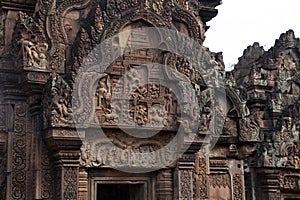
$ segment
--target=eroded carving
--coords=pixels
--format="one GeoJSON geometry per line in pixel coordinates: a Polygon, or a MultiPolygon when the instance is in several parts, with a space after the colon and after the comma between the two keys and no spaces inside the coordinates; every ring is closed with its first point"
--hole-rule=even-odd
{"type": "Polygon", "coordinates": [[[66,199],[77,199],[78,195],[78,167],[66,167],[64,173],[64,185],[63,198],[66,199]]]}
{"type": "Polygon", "coordinates": [[[177,151],[176,149],[177,145],[174,141],[170,142],[168,146],[164,146],[170,141],[170,135],[168,134],[166,135],[160,134],[152,139],[141,139],[129,137],[119,131],[116,133],[111,133],[107,136],[111,142],[103,141],[92,141],[87,138],[83,143],[81,150],[81,165],[87,167],[103,167],[108,166],[116,168],[128,167],[131,168],[139,168],[141,167],[146,169],[153,168],[153,169],[172,165],[174,160],[175,156],[177,156],[177,151]],[[157,140],[157,137],[160,137],[160,140],[157,140]]]}
{"type": "Polygon", "coordinates": [[[239,122],[240,129],[239,138],[242,141],[259,141],[260,139],[260,127],[263,127],[263,123],[262,120],[264,113],[262,112],[257,111],[249,117],[247,118],[241,119],[239,122]]]}
{"type": "Polygon", "coordinates": [[[215,187],[219,187],[220,189],[220,187],[229,188],[230,186],[230,178],[229,174],[219,174],[221,175],[215,174],[213,174],[209,176],[210,180],[210,185],[215,188],[215,187]]]}
{"type": "Polygon", "coordinates": [[[244,184],[243,183],[241,175],[234,175],[233,178],[233,198],[234,200],[238,200],[243,199],[243,187],[240,186],[244,184]]]}

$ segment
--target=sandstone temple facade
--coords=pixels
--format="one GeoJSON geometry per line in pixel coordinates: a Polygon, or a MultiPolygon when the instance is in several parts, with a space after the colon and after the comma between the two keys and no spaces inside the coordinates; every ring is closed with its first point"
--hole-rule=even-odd
{"type": "Polygon", "coordinates": [[[169,200],[173,199],[224,200],[285,200],[300,199],[300,143],[299,139],[300,123],[300,41],[291,29],[281,35],[272,48],[265,50],[257,42],[247,48],[232,72],[226,72],[221,53],[210,52],[203,44],[209,21],[217,15],[217,6],[221,4],[221,0],[2,0],[0,4],[0,199],[97,200],[108,199],[121,200],[169,200]]]}

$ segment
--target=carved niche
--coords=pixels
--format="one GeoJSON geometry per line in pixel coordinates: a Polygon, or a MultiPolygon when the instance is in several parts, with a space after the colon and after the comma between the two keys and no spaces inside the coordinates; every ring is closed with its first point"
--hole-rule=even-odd
{"type": "Polygon", "coordinates": [[[28,69],[37,69],[44,70],[48,69],[48,62],[46,58],[46,54],[48,49],[48,44],[46,43],[34,43],[29,40],[23,40],[21,41],[22,47],[23,59],[27,61],[27,62],[24,67],[28,69]]]}

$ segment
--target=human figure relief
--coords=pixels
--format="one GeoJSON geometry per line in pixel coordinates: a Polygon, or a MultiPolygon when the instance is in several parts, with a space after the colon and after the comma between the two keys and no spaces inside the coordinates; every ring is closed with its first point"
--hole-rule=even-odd
{"type": "Polygon", "coordinates": [[[57,90],[57,89],[54,88],[51,90],[53,97],[51,104],[52,103],[50,107],[52,107],[62,119],[63,118],[70,116],[70,111],[67,106],[66,103],[65,97],[61,96],[57,90]]]}
{"type": "Polygon", "coordinates": [[[48,49],[48,44],[46,43],[41,43],[35,44],[32,42],[28,40],[23,40],[21,41],[25,52],[25,59],[27,59],[27,67],[30,67],[40,69],[47,69],[48,62],[46,59],[46,53],[48,49]]]}
{"type": "Polygon", "coordinates": [[[106,108],[106,109],[110,109],[111,107],[111,97],[112,97],[110,85],[110,79],[108,75],[104,77],[99,81],[99,84],[96,91],[96,95],[97,99],[96,106],[97,107],[103,110],[106,108]]]}
{"type": "Polygon", "coordinates": [[[137,107],[136,120],[137,124],[140,125],[146,125],[146,124],[148,120],[148,112],[147,107],[142,105],[138,105],[137,107]]]}

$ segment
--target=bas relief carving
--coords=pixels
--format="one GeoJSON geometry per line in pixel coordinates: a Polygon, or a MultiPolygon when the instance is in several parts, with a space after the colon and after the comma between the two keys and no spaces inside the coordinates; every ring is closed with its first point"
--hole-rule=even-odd
{"type": "MultiPolygon", "coordinates": [[[[189,88],[193,85],[187,85],[188,80],[185,78],[190,78],[194,81],[198,81],[195,77],[196,70],[190,68],[190,75],[186,74],[184,81],[177,81],[177,83],[173,80],[182,79],[182,77],[174,77],[177,72],[170,75],[168,70],[157,66],[156,62],[165,62],[165,54],[159,55],[161,52],[148,49],[139,50],[127,52],[123,55],[115,60],[107,69],[99,69],[104,74],[97,83],[95,95],[94,99],[84,100],[88,95],[82,95],[91,88],[87,82],[88,78],[82,81],[85,87],[79,97],[78,105],[75,107],[81,107],[83,101],[89,105],[90,109],[95,109],[97,118],[92,122],[85,113],[80,116],[82,122],[88,119],[87,123],[99,123],[105,126],[115,126],[119,125],[130,126],[136,125],[146,127],[161,127],[171,130],[175,130],[180,123],[185,127],[186,132],[190,132],[189,128],[195,125],[197,118],[198,95],[195,88],[189,88]],[[155,62],[149,65],[141,64],[145,62],[155,62]],[[180,106],[177,98],[182,99],[180,106]],[[180,120],[178,117],[181,112],[182,114],[180,120]],[[174,94],[182,94],[178,97],[174,94]]],[[[141,22],[136,22],[127,26],[130,28],[138,27],[140,31],[134,30],[130,31],[128,36],[119,36],[118,40],[112,42],[119,50],[125,44],[131,45],[140,47],[147,46],[150,41],[134,41],[134,38],[141,37],[148,37],[144,31],[143,26],[148,27],[141,22]]],[[[185,62],[179,62],[176,66],[185,65],[185,62]]],[[[169,67],[174,68],[176,63],[171,63],[175,65],[169,67]]]]}
{"type": "MultiPolygon", "coordinates": [[[[300,90],[299,57],[299,41],[292,31],[284,32],[269,51],[265,51],[256,43],[246,49],[235,70],[229,73],[225,72],[221,53],[210,53],[208,49],[201,55],[196,47],[187,45],[187,38],[182,38],[178,41],[166,41],[161,45],[157,35],[148,35],[143,31],[145,27],[168,27],[194,39],[202,46],[205,36],[206,22],[216,14],[215,6],[221,1],[165,0],[158,1],[116,0],[100,1],[84,0],[60,1],[39,0],[33,17],[20,13],[14,34],[11,52],[18,53],[17,64],[21,60],[22,68],[31,73],[28,77],[38,77],[34,80],[41,80],[49,76],[49,70],[55,71],[50,76],[44,90],[43,103],[45,128],[66,128],[53,136],[61,138],[75,137],[77,133],[68,129],[73,127],[73,106],[86,104],[88,109],[82,111],[79,121],[83,123],[86,136],[80,150],[80,166],[84,168],[131,168],[158,169],[161,163],[167,168],[174,168],[173,158],[179,148],[179,144],[173,144],[161,151],[171,140],[180,126],[186,135],[199,134],[189,150],[191,155],[198,150],[203,142],[203,133],[212,129],[219,133],[211,136],[219,138],[215,148],[219,150],[211,156],[210,163],[207,154],[196,159],[186,159],[180,165],[178,177],[168,171],[167,179],[169,188],[175,178],[182,180],[178,185],[182,198],[208,199],[217,193],[216,188],[225,193],[224,198],[244,199],[243,175],[239,174],[228,175],[226,161],[248,158],[246,164],[255,170],[276,169],[292,169],[296,171],[300,168],[299,119],[299,94],[300,90]],[[102,57],[106,60],[125,50],[129,50],[106,67],[95,65],[102,76],[92,83],[93,75],[82,77],[83,90],[77,102],[71,102],[75,79],[83,63],[96,64],[102,57]],[[113,50],[108,48],[102,52],[93,52],[93,48],[121,30],[132,30],[129,35],[119,35],[112,43],[113,50]],[[161,130],[157,135],[146,139],[126,136],[125,131],[139,127],[144,135],[153,130],[161,130]],[[208,87],[225,88],[228,105],[222,101],[214,103],[214,97],[208,87]],[[196,60],[189,60],[171,53],[167,51],[173,43],[178,43],[179,52],[189,52],[196,60]],[[166,46],[163,51],[143,48],[138,50],[126,49],[125,45],[143,47],[156,42],[160,46],[166,46]],[[105,138],[91,136],[94,131],[95,125],[100,125],[104,130],[105,138]],[[214,121],[214,127],[210,127],[214,115],[223,116],[226,122],[214,121]],[[169,69],[160,68],[152,63],[167,64],[169,69]],[[225,160],[218,162],[213,160],[214,156],[225,160]],[[207,66],[203,73],[199,69],[201,65],[207,66]],[[149,61],[152,65],[143,65],[149,61]],[[192,166],[185,168],[188,162],[192,166]],[[221,83],[224,77],[226,84],[221,83]],[[135,31],[137,27],[141,32],[135,31]],[[92,94],[87,91],[93,90],[92,94]]],[[[25,198],[25,182],[31,182],[25,172],[27,168],[26,157],[31,149],[24,134],[25,114],[18,103],[15,108],[14,134],[12,152],[12,187],[11,198],[25,198]]],[[[63,167],[58,169],[64,171],[56,178],[64,180],[54,186],[51,171],[52,164],[47,155],[42,155],[42,171],[41,198],[50,199],[54,196],[54,190],[64,191],[56,196],[68,199],[76,199],[78,195],[78,167],[63,167]]],[[[284,191],[298,191],[300,182],[297,173],[282,173],[280,179],[280,188],[284,191]]],[[[35,94],[40,86],[34,87],[26,89],[35,94]]],[[[79,146],[76,152],[61,154],[67,157],[79,152],[79,146]]],[[[263,194],[269,197],[280,195],[278,190],[276,194],[263,194]]],[[[169,200],[172,195],[170,191],[178,192],[174,186],[169,192],[169,200]]],[[[15,80],[24,80],[15,74],[15,80]]],[[[2,118],[0,112],[0,127],[2,130],[2,118]]],[[[0,41],[4,36],[0,32],[0,41]]],[[[1,186],[4,180],[0,179],[1,186]]]]}
{"type": "Polygon", "coordinates": [[[126,73],[121,75],[107,75],[100,79],[96,90],[95,103],[96,115],[100,124],[109,125],[137,125],[147,127],[167,127],[170,129],[174,129],[177,127],[176,120],[178,113],[177,102],[176,97],[172,91],[164,86],[162,81],[158,79],[152,83],[148,83],[148,80],[143,80],[139,78],[142,73],[146,77],[154,73],[148,72],[148,68],[144,66],[144,67],[125,69],[125,66],[122,71],[129,71],[126,73]],[[163,84],[159,84],[160,81],[163,84]]]}
{"type": "Polygon", "coordinates": [[[23,59],[28,61],[25,66],[25,68],[29,68],[45,70],[48,69],[48,62],[46,58],[48,48],[48,44],[46,43],[38,43],[36,44],[28,40],[22,40],[21,42],[22,44],[24,57],[23,59]]]}
{"type": "Polygon", "coordinates": [[[44,105],[44,127],[48,127],[71,126],[73,122],[73,114],[71,100],[72,102],[71,89],[67,82],[59,75],[55,73],[52,73],[49,78],[45,87],[44,92],[43,107],[44,105]]]}
{"type": "MultiPolygon", "coordinates": [[[[285,33],[281,34],[279,39],[275,43],[274,47],[266,51],[256,43],[248,47],[236,66],[234,73],[237,83],[243,85],[247,91],[247,105],[250,111],[250,116],[244,119],[251,119],[251,123],[239,122],[240,123],[246,123],[240,128],[246,127],[250,128],[247,134],[239,135],[246,138],[244,141],[260,141],[254,146],[255,150],[246,162],[255,173],[260,170],[267,174],[269,169],[272,169],[272,177],[266,177],[266,183],[272,182],[275,183],[280,182],[280,186],[276,184],[276,192],[263,191],[255,193],[255,198],[262,198],[266,197],[271,198],[293,198],[297,196],[292,193],[298,190],[298,177],[288,171],[292,169],[296,171],[299,169],[299,85],[298,81],[299,77],[297,71],[299,71],[299,56],[295,55],[299,53],[299,39],[296,38],[292,30],[289,30],[285,33]],[[276,174],[275,170],[279,171],[281,175],[276,174]],[[259,131],[259,135],[255,134],[259,131]],[[259,167],[256,169],[251,167],[259,167]]],[[[264,190],[273,187],[268,184],[260,186],[256,190],[264,190]]],[[[250,188],[254,186],[249,185],[250,188]]]]}
{"type": "Polygon", "coordinates": [[[280,187],[287,190],[298,191],[300,190],[300,178],[298,174],[290,173],[286,173],[288,174],[284,174],[281,178],[280,185],[280,187]]]}
{"type": "Polygon", "coordinates": [[[131,137],[120,131],[108,134],[106,139],[97,139],[93,140],[89,139],[88,133],[81,149],[81,166],[90,167],[102,167],[125,168],[134,168],[157,169],[161,167],[167,167],[173,165],[174,157],[178,156],[177,155],[177,145],[175,141],[171,140],[174,135],[164,133],[160,133],[152,138],[142,139],[131,137]],[[160,138],[159,140],[156,138],[160,138]]]}

